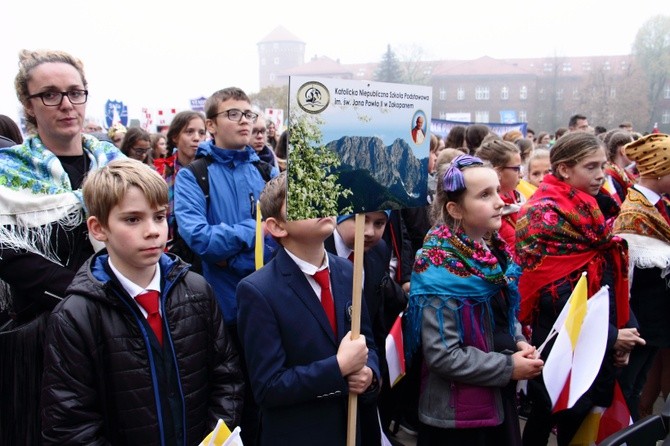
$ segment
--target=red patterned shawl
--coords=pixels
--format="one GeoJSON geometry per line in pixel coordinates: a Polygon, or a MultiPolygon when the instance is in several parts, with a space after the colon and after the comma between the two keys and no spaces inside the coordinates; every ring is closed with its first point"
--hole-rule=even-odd
{"type": "Polygon", "coordinates": [[[527,203],[522,206],[517,223],[516,260],[523,270],[519,284],[521,296],[521,307],[519,319],[522,323],[531,324],[538,309],[540,292],[546,287],[550,286],[549,292],[556,293],[556,287],[551,287],[555,282],[563,280],[577,280],[582,271],[587,271],[590,296],[600,288],[606,262],[611,261],[615,280],[614,289],[616,296],[617,326],[622,328],[629,319],[628,302],[628,264],[625,241],[611,233],[611,224],[607,222],[594,197],[572,187],[550,174],[544,177],[543,183],[527,203]]]}

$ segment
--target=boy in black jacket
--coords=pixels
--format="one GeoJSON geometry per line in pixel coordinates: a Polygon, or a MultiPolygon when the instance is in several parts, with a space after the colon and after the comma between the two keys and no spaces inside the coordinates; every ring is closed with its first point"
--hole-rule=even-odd
{"type": "Polygon", "coordinates": [[[45,368],[41,399],[42,435],[45,444],[106,444],[143,445],[164,444],[197,445],[214,427],[220,417],[231,429],[239,423],[243,388],[237,353],[227,336],[217,304],[208,285],[202,277],[188,271],[188,266],[178,258],[164,253],[167,236],[167,186],[161,177],[148,166],[133,160],[117,160],[90,174],[83,188],[84,201],[89,214],[87,222],[90,234],[107,248],[96,254],[80,269],[68,290],[68,297],[54,309],[48,324],[45,348],[45,368]]]}

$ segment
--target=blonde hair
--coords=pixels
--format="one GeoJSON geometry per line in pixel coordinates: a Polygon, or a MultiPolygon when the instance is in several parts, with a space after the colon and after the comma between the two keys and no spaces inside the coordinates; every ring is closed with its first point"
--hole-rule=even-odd
{"type": "Polygon", "coordinates": [[[130,187],[136,187],[141,190],[151,206],[156,208],[168,205],[168,189],[167,184],[159,174],[146,164],[136,160],[127,158],[114,160],[105,166],[90,172],[83,185],[83,192],[84,202],[89,216],[95,216],[103,226],[107,227],[110,211],[123,200],[130,187]]]}
{"type": "Polygon", "coordinates": [[[528,180],[530,175],[531,167],[532,162],[538,160],[550,160],[550,150],[543,148],[536,148],[529,157],[526,164],[525,175],[525,179],[528,180]]]}
{"type": "Polygon", "coordinates": [[[81,77],[82,83],[85,90],[87,87],[87,82],[85,77],[82,61],[63,51],[41,50],[32,51],[24,49],[19,52],[19,71],[16,76],[14,83],[17,96],[24,108],[24,114],[27,122],[36,128],[37,124],[35,117],[26,112],[29,99],[28,83],[31,79],[31,71],[38,66],[45,63],[63,63],[72,65],[77,70],[81,77]]]}

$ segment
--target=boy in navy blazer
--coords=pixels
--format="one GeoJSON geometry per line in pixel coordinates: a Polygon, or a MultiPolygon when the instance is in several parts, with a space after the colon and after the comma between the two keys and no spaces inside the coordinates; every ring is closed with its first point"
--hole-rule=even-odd
{"type": "Polygon", "coordinates": [[[326,253],[323,241],[332,234],[336,223],[333,217],[298,221],[286,221],[286,175],[282,174],[267,184],[260,198],[261,212],[265,219],[265,229],[283,245],[272,261],[240,282],[237,288],[238,314],[238,331],[249,372],[252,391],[261,411],[260,445],[282,445],[313,444],[343,446],[346,442],[348,392],[357,393],[364,403],[369,398],[374,400],[379,384],[379,365],[368,315],[363,304],[361,315],[361,336],[353,341],[350,336],[350,318],[353,271],[351,262],[326,253]],[[326,267],[329,271],[335,320],[330,321],[322,303],[331,300],[322,294],[322,288],[312,276],[326,267]]]}

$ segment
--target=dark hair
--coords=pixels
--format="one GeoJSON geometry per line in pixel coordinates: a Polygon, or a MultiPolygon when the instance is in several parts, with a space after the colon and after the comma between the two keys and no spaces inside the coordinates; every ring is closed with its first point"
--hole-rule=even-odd
{"type": "Polygon", "coordinates": [[[183,111],[176,114],[172,120],[167,133],[167,141],[168,155],[177,147],[173,139],[177,138],[183,129],[189,124],[192,119],[197,118],[201,119],[204,123],[205,119],[201,113],[196,111],[183,111]]]}
{"type": "Polygon", "coordinates": [[[549,135],[550,136],[548,132],[542,131],[536,136],[536,144],[542,145],[541,141],[544,137],[549,135]]]}
{"type": "Polygon", "coordinates": [[[588,118],[587,117],[581,114],[575,114],[570,117],[569,121],[568,126],[569,129],[573,129],[576,125],[578,120],[585,120],[588,118]]]}
{"type": "Polygon", "coordinates": [[[286,129],[279,137],[276,147],[274,149],[276,157],[286,160],[287,159],[288,145],[288,132],[286,129]]]}
{"type": "MultiPolygon", "coordinates": [[[[156,152],[158,144],[161,139],[165,139],[166,141],[166,151],[167,149],[167,137],[165,134],[161,133],[155,133],[151,134],[151,150],[154,157],[155,159],[156,155],[156,152]]],[[[168,153],[165,157],[171,154],[168,153]]]]}
{"type": "Polygon", "coordinates": [[[447,135],[445,143],[445,148],[453,148],[460,149],[464,147],[466,127],[461,125],[454,125],[451,129],[447,135]]]}
{"type": "Polygon", "coordinates": [[[470,153],[474,153],[481,144],[484,139],[490,132],[489,128],[485,125],[481,124],[472,124],[467,127],[465,133],[465,141],[470,153]]]}
{"type": "MultiPolygon", "coordinates": [[[[138,127],[130,127],[124,137],[120,150],[127,156],[130,156],[130,151],[136,143],[138,141],[145,141],[151,144],[151,137],[149,133],[142,129],[138,127]]],[[[147,164],[153,165],[153,158],[151,153],[151,149],[148,150],[144,163],[147,164]]]]}
{"type": "Polygon", "coordinates": [[[527,138],[520,138],[513,143],[518,147],[520,151],[520,155],[522,164],[525,163],[533,151],[534,147],[533,141],[527,138]]]}
{"type": "Polygon", "coordinates": [[[557,140],[565,134],[568,130],[568,128],[564,127],[559,127],[555,132],[555,139],[557,140]]]}
{"type": "Polygon", "coordinates": [[[10,139],[17,144],[21,144],[23,141],[23,137],[20,130],[18,126],[12,119],[5,115],[0,115],[0,135],[10,139]]]}
{"type": "Polygon", "coordinates": [[[248,96],[242,89],[235,87],[230,87],[216,91],[206,100],[205,107],[205,112],[207,119],[214,119],[216,114],[218,113],[218,108],[219,104],[229,99],[240,100],[248,102],[251,102],[248,96]]]}
{"type": "Polygon", "coordinates": [[[617,129],[605,138],[605,144],[607,148],[607,154],[608,158],[611,162],[615,162],[617,156],[621,147],[633,141],[633,137],[629,131],[625,130],[621,130],[617,129]]]}

